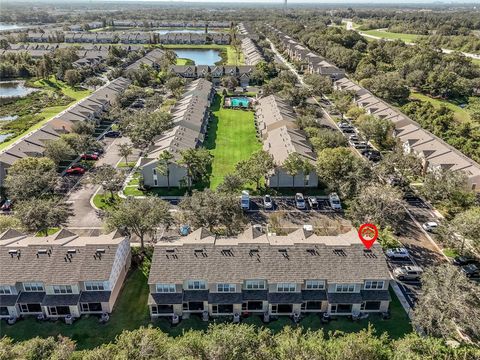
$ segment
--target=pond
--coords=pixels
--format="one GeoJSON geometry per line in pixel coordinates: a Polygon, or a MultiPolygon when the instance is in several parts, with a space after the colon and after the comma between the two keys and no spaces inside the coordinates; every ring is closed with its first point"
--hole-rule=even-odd
{"type": "Polygon", "coordinates": [[[8,115],[6,116],[0,116],[0,121],[12,121],[17,119],[18,117],[18,115],[12,115],[14,116],[8,115]]]}
{"type": "Polygon", "coordinates": [[[19,26],[15,24],[7,23],[0,23],[0,31],[9,30],[14,30],[22,28],[22,26],[19,26]]]}
{"type": "Polygon", "coordinates": [[[12,99],[25,96],[36,90],[37,89],[26,87],[24,82],[20,81],[0,81],[0,104],[4,104],[11,101],[12,99]]]}
{"type": "MultiPolygon", "coordinates": [[[[167,34],[170,33],[192,33],[201,34],[205,33],[205,29],[163,29],[154,31],[161,35],[167,34]]],[[[208,33],[218,33],[219,31],[212,30],[208,30],[208,33]]]]}
{"type": "Polygon", "coordinates": [[[5,141],[9,139],[8,138],[13,134],[8,133],[10,134],[0,134],[0,143],[1,143],[5,141]]]}
{"type": "Polygon", "coordinates": [[[177,55],[177,57],[182,58],[189,59],[195,62],[195,65],[215,65],[215,63],[221,61],[220,53],[219,50],[211,49],[174,49],[174,51],[177,55]]]}

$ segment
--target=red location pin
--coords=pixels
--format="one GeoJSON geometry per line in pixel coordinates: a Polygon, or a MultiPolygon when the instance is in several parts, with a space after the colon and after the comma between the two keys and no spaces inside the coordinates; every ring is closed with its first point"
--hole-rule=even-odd
{"type": "Polygon", "coordinates": [[[370,249],[378,237],[378,230],[376,226],[372,224],[365,224],[361,225],[358,231],[359,238],[367,249],[370,249]]]}

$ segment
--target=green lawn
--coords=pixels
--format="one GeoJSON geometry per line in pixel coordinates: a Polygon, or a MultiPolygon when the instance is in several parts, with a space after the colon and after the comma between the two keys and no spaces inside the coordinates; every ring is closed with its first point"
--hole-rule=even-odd
{"type": "Polygon", "coordinates": [[[443,105],[453,111],[455,116],[457,120],[462,121],[469,121],[470,117],[469,112],[459,106],[455,103],[444,99],[433,98],[417,92],[412,92],[410,96],[411,98],[419,100],[424,101],[430,102],[434,107],[438,108],[443,105]]]}
{"type": "Polygon", "coordinates": [[[72,325],[67,325],[63,322],[59,321],[55,322],[39,322],[34,318],[28,318],[18,321],[14,326],[6,326],[3,321],[0,330],[0,336],[6,335],[17,341],[25,340],[37,336],[47,337],[61,334],[70,337],[77,342],[77,350],[96,347],[104,343],[114,341],[116,336],[124,330],[132,330],[148,324],[150,320],[147,306],[148,290],[147,277],[139,270],[135,270],[128,277],[121,292],[109,321],[107,324],[99,324],[97,316],[84,316],[72,325]]]}
{"type": "Polygon", "coordinates": [[[176,65],[194,65],[194,63],[191,59],[181,58],[177,58],[176,61],[176,65]]]}
{"type": "Polygon", "coordinates": [[[93,198],[93,203],[96,207],[100,209],[105,210],[112,207],[113,206],[121,199],[119,197],[116,193],[113,198],[113,200],[110,195],[111,194],[103,194],[97,193],[93,198]]]}
{"type": "Polygon", "coordinates": [[[66,105],[47,107],[37,114],[42,120],[37,123],[21,134],[7,141],[0,144],[0,151],[22,137],[26,134],[41,127],[52,118],[72,105],[82,99],[89,95],[92,92],[88,90],[81,90],[75,89],[56,79],[52,76],[49,80],[38,80],[32,83],[33,85],[47,91],[52,92],[56,90],[60,90],[64,94],[76,100],[66,105]]]}
{"type": "Polygon", "coordinates": [[[203,145],[210,151],[213,156],[212,171],[210,178],[210,188],[215,189],[222,182],[225,175],[234,172],[235,166],[239,161],[248,159],[252,153],[260,149],[261,145],[256,136],[256,131],[254,121],[254,112],[245,110],[224,109],[221,105],[223,102],[221,96],[217,94],[212,107],[212,119],[205,144],[203,145]]]}
{"type": "Polygon", "coordinates": [[[421,35],[402,33],[396,33],[380,30],[374,30],[359,31],[363,34],[366,34],[374,36],[385,39],[395,40],[397,39],[410,43],[415,42],[421,35]]]}

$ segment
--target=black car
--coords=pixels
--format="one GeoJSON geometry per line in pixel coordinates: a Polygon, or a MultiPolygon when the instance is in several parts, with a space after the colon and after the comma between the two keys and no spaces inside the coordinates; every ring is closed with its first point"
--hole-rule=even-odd
{"type": "Polygon", "coordinates": [[[480,278],[480,270],[478,266],[478,264],[469,264],[461,267],[461,271],[469,278],[480,278]]]}
{"type": "Polygon", "coordinates": [[[453,264],[458,266],[462,266],[470,264],[475,263],[475,259],[471,257],[465,256],[458,256],[454,258],[452,262],[453,264]]]}
{"type": "Polygon", "coordinates": [[[107,137],[112,138],[116,138],[121,137],[121,133],[118,131],[111,130],[111,131],[106,132],[104,136],[107,137]]]}
{"type": "Polygon", "coordinates": [[[377,162],[381,160],[381,156],[379,152],[371,152],[369,153],[368,153],[364,156],[369,160],[375,162],[377,162]]]}

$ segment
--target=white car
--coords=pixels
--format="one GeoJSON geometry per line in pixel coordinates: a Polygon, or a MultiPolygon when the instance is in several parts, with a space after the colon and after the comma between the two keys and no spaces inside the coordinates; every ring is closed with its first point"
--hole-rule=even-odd
{"type": "Polygon", "coordinates": [[[273,201],[270,195],[265,195],[263,199],[264,210],[265,209],[273,209],[273,201]]]}
{"type": "Polygon", "coordinates": [[[391,259],[403,259],[401,260],[408,259],[410,257],[407,249],[403,248],[392,248],[386,250],[386,256],[391,259]]]}
{"type": "Polygon", "coordinates": [[[330,205],[333,210],[342,210],[342,207],[339,196],[335,193],[331,193],[329,196],[329,201],[330,205]]]}
{"type": "Polygon", "coordinates": [[[249,210],[250,208],[250,199],[249,192],[245,190],[242,191],[241,200],[241,209],[244,210],[249,210]]]}
{"type": "Polygon", "coordinates": [[[295,204],[297,208],[298,209],[302,210],[306,209],[306,205],[305,200],[303,194],[299,193],[298,192],[295,196],[295,204]]]}
{"type": "Polygon", "coordinates": [[[417,266],[403,266],[401,267],[395,268],[393,271],[394,276],[400,280],[418,280],[421,276],[423,272],[422,268],[421,268],[417,266]]]}
{"type": "Polygon", "coordinates": [[[437,222],[431,221],[432,222],[427,222],[423,224],[422,223],[422,227],[425,231],[429,232],[432,232],[436,230],[438,226],[439,226],[437,222]]]}

